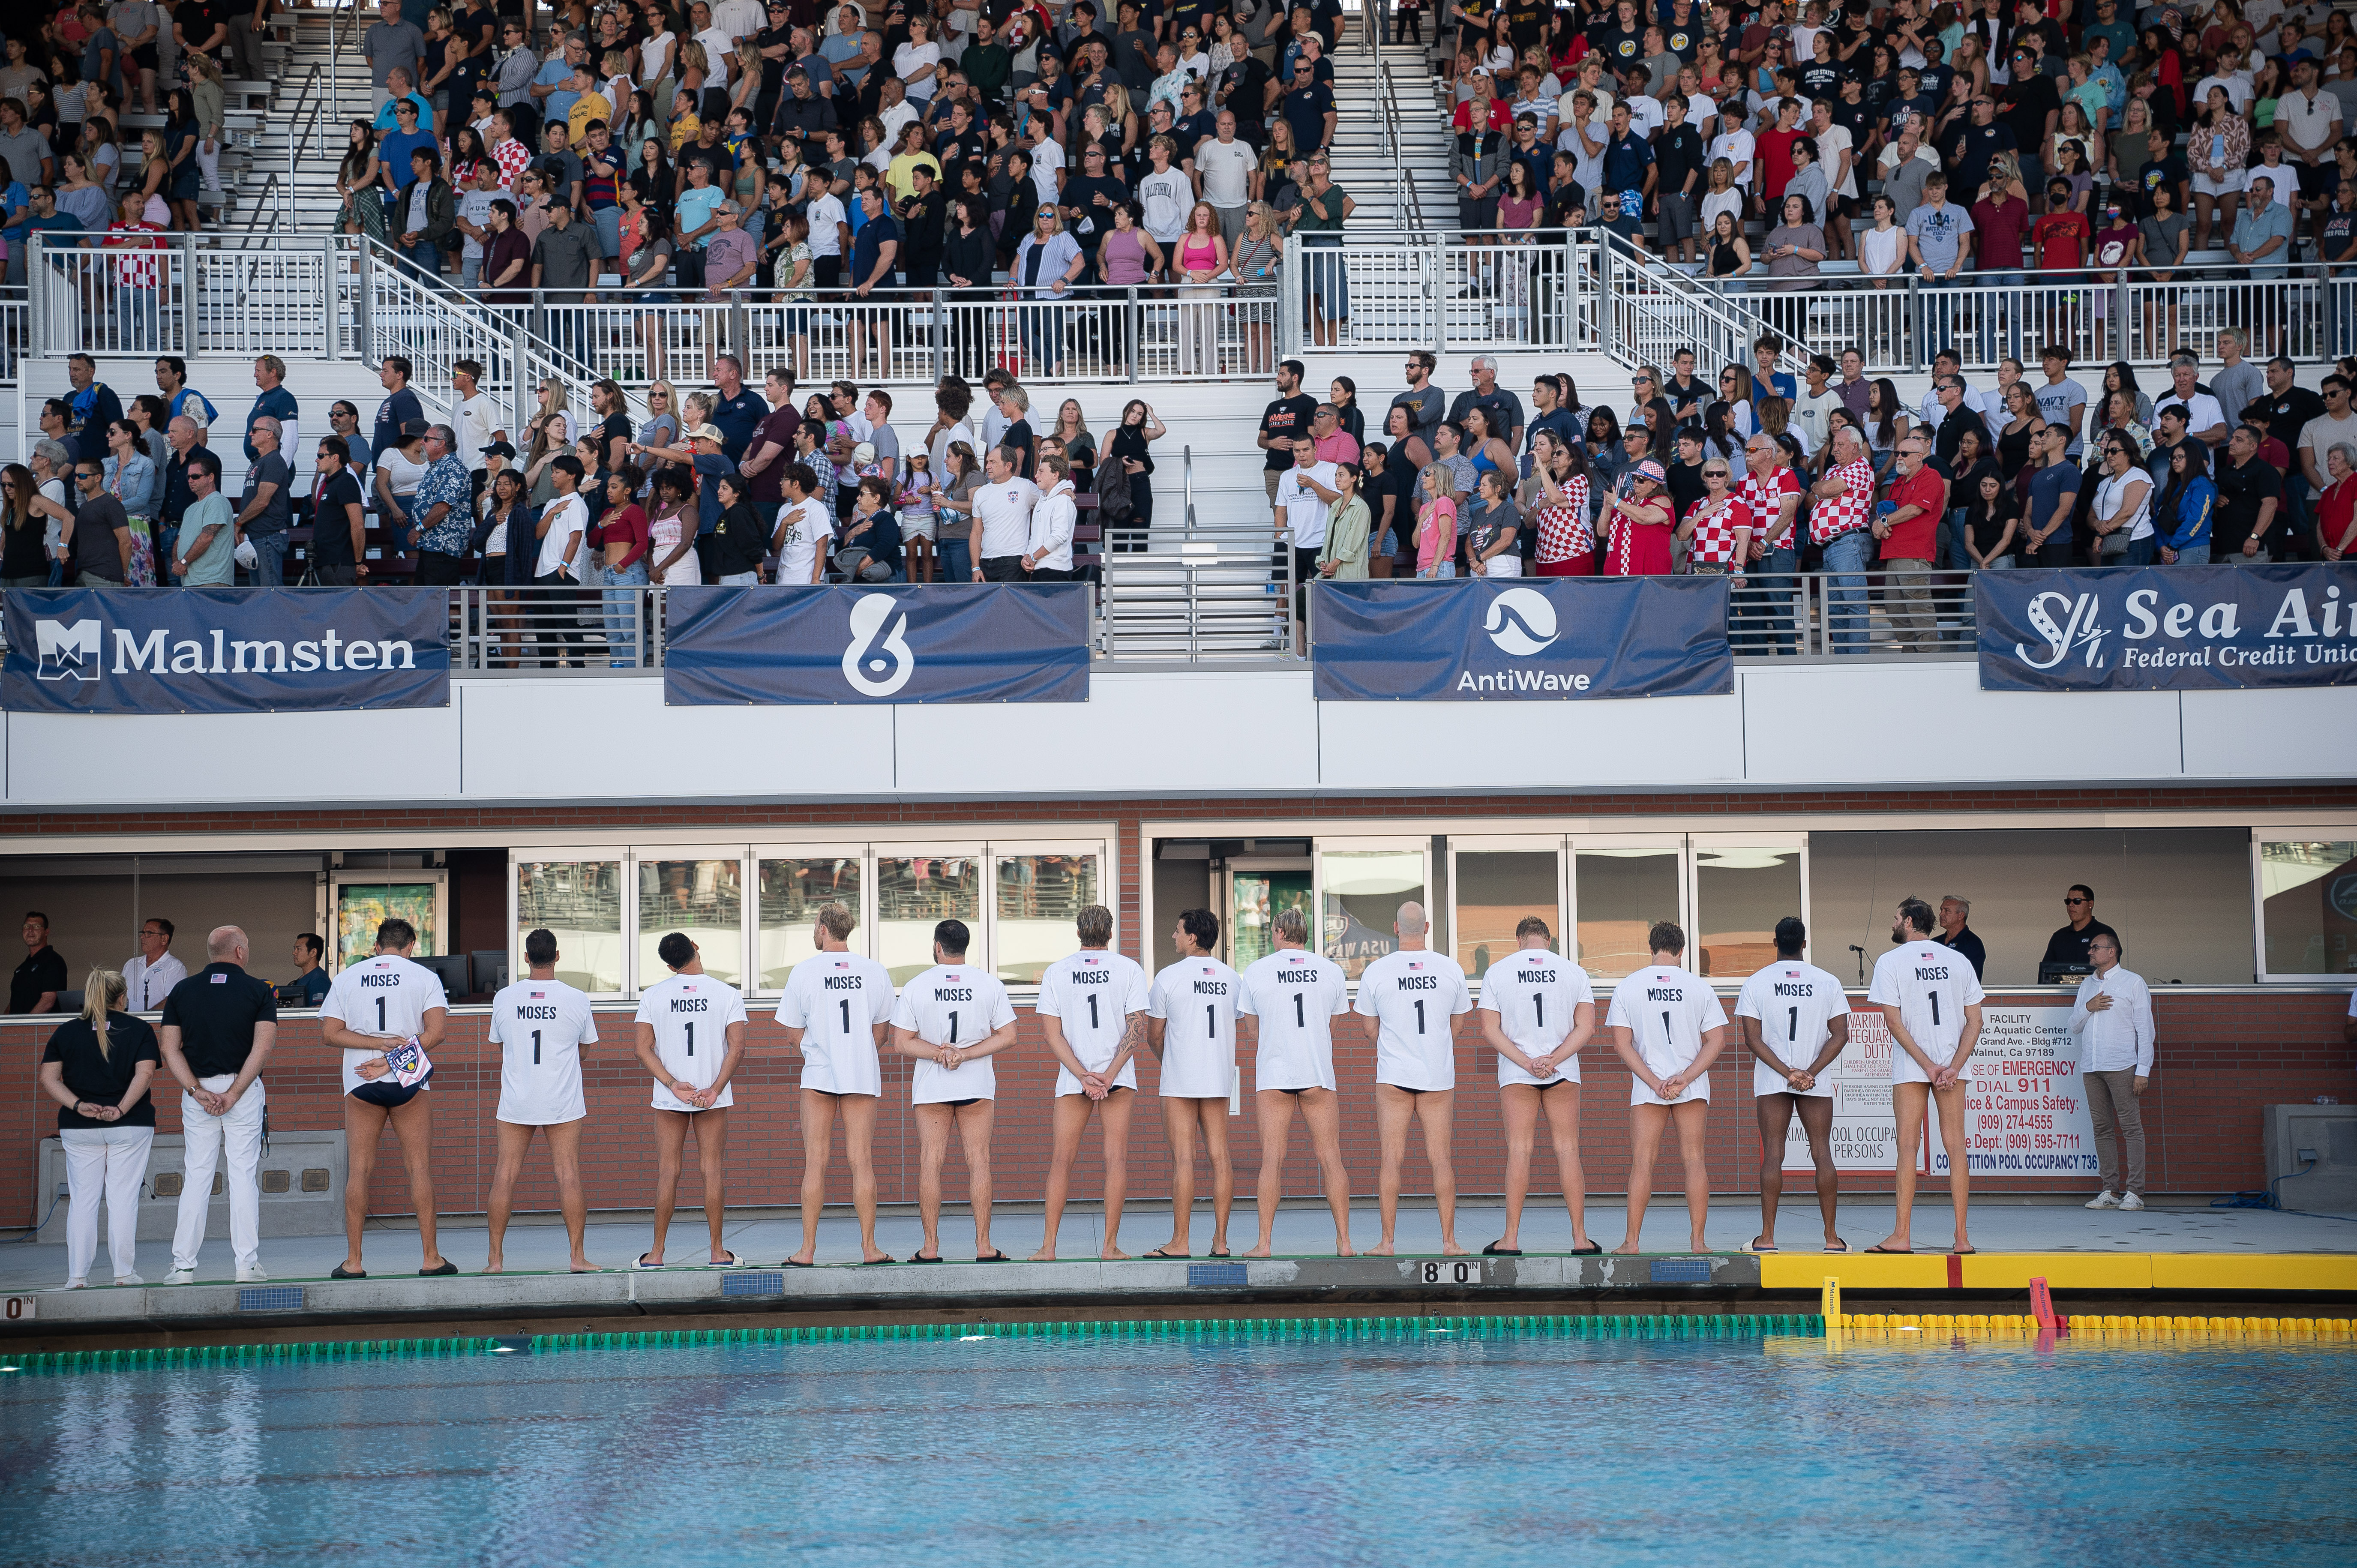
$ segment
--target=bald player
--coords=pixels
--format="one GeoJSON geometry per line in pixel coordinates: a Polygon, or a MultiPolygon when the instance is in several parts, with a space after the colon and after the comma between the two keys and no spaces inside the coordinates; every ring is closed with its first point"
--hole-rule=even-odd
{"type": "Polygon", "coordinates": [[[1450,1148],[1455,1080],[1454,1019],[1473,1008],[1462,969],[1452,959],[1429,950],[1427,918],[1422,906],[1411,900],[1399,906],[1394,927],[1398,947],[1369,963],[1361,974],[1355,1011],[1370,1019],[1369,1032],[1377,1047],[1376,1094],[1380,1153],[1379,1198],[1382,1235],[1370,1255],[1393,1254],[1401,1176],[1410,1122],[1420,1125],[1438,1209],[1443,1255],[1464,1253],[1454,1234],[1456,1186],[1450,1148]]]}

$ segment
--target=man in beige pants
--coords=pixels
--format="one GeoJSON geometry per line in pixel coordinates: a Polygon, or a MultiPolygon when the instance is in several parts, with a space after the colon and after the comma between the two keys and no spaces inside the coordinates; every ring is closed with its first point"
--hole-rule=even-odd
{"type": "Polygon", "coordinates": [[[2106,930],[2093,938],[2087,950],[2095,972],[2083,979],[2072,1013],[2071,1028],[2081,1044],[2081,1070],[2088,1099],[2103,1188],[2086,1208],[2137,1210],[2145,1208],[2146,1149],[2139,1099],[2147,1086],[2153,1065],[2155,1033],[2150,993],[2144,979],[2122,967],[2119,939],[2106,930]],[[2125,1146],[2125,1180],[2115,1141],[2125,1146]]]}

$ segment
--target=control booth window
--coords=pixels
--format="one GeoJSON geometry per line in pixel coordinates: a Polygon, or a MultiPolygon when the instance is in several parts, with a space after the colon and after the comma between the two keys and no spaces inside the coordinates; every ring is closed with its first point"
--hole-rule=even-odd
{"type": "Polygon", "coordinates": [[[1742,980],[1771,961],[1775,956],[1773,932],[1777,922],[1789,916],[1805,919],[1803,851],[1798,844],[1725,842],[1697,836],[1692,845],[1695,884],[1688,967],[1715,981],[1742,980]]]}
{"type": "Polygon", "coordinates": [[[522,975],[522,951],[525,934],[544,927],[555,935],[560,953],[555,978],[594,995],[619,995],[626,990],[624,931],[624,857],[618,852],[609,857],[558,860],[518,859],[514,865],[515,921],[511,974],[522,975]]]}
{"type": "Polygon", "coordinates": [[[1107,902],[1100,896],[1099,856],[1093,847],[1076,846],[1002,848],[994,844],[994,929],[992,932],[995,973],[1009,985],[1037,985],[1049,964],[1073,951],[1078,945],[1076,921],[1082,908],[1107,902]]]}
{"type": "Polygon", "coordinates": [[[1322,950],[1356,982],[1369,962],[1398,948],[1394,929],[1399,905],[1409,900],[1425,905],[1429,918],[1430,903],[1426,896],[1428,841],[1320,841],[1318,847],[1319,903],[1322,950]]]}
{"type": "Polygon", "coordinates": [[[663,851],[662,859],[644,854],[637,861],[638,910],[638,988],[642,990],[672,972],[658,952],[664,936],[678,931],[695,942],[705,972],[732,987],[742,984],[744,961],[743,862],[741,851],[663,851]]]}
{"type": "Polygon", "coordinates": [[[1671,839],[1656,844],[1578,843],[1574,851],[1574,907],[1577,922],[1577,961],[1592,977],[1601,980],[1620,979],[1645,967],[1650,961],[1649,929],[1659,920],[1681,921],[1682,840],[1671,839]]]}
{"type": "Polygon", "coordinates": [[[2267,833],[2256,843],[2258,890],[2262,909],[2265,972],[2268,977],[2357,974],[2357,841],[2319,837],[2311,838],[2267,833]]]}
{"type": "Polygon", "coordinates": [[[906,983],[933,964],[933,933],[938,923],[950,918],[963,922],[971,934],[970,961],[986,962],[983,922],[983,854],[980,846],[935,853],[896,853],[876,856],[877,959],[886,966],[896,986],[906,983]]]}
{"type": "Polygon", "coordinates": [[[757,946],[757,991],[774,993],[781,992],[793,968],[816,950],[813,934],[818,912],[829,904],[840,903],[849,909],[856,924],[847,943],[853,951],[867,953],[869,925],[863,904],[864,851],[855,847],[836,853],[813,852],[791,855],[776,855],[756,851],[757,946]]]}

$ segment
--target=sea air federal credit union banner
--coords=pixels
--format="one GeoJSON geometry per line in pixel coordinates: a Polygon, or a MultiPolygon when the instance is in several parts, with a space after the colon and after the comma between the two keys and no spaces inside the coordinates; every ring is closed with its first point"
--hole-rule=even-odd
{"type": "Polygon", "coordinates": [[[6,657],[0,672],[0,705],[12,712],[108,714],[303,712],[448,705],[447,594],[440,588],[377,587],[363,589],[77,588],[11,590],[5,596],[6,657]]]}
{"type": "Polygon", "coordinates": [[[2218,565],[1976,573],[1975,576],[1980,683],[1984,690],[2071,691],[2198,690],[2357,684],[2357,565],[2293,564],[2239,567],[2218,565]]]}
{"type": "Polygon", "coordinates": [[[1373,580],[1315,585],[1312,615],[1315,695],[1318,701],[1566,701],[1600,698],[1719,694],[1732,692],[1732,659],[1727,634],[1729,581],[1720,576],[1658,576],[1635,578],[1522,578],[1429,581],[1373,580]]]}
{"type": "Polygon", "coordinates": [[[1080,703],[1089,700],[1089,586],[1076,583],[1043,585],[700,586],[669,590],[664,664],[666,705],[704,705],[1033,702],[1080,703]]]}

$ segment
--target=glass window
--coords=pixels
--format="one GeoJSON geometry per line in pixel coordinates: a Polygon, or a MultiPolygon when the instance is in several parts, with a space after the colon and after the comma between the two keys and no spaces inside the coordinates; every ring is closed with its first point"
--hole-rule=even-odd
{"type": "Polygon", "coordinates": [[[1681,919],[1679,887],[1681,850],[1674,845],[1652,847],[1587,847],[1576,850],[1574,891],[1577,940],[1577,961],[1595,978],[1617,979],[1636,972],[1650,962],[1649,929],[1655,921],[1681,919]]]}
{"type": "Polygon", "coordinates": [[[1082,908],[1099,902],[1098,856],[1092,852],[1063,852],[995,854],[996,975],[1006,984],[1037,984],[1049,963],[1073,951],[1078,944],[1074,922],[1082,908]]]}
{"type": "Polygon", "coordinates": [[[1426,853],[1423,849],[1340,850],[1320,848],[1323,950],[1355,981],[1368,963],[1398,947],[1394,929],[1399,905],[1405,901],[1426,902],[1425,878],[1426,853]]]}
{"type": "MultiPolygon", "coordinates": [[[[876,861],[877,899],[877,958],[886,966],[897,986],[932,966],[933,929],[940,920],[955,918],[966,923],[977,950],[985,939],[981,928],[981,867],[978,856],[971,854],[878,856],[876,861]]],[[[975,950],[968,956],[978,961],[983,955],[975,950]]]]}
{"type": "Polygon", "coordinates": [[[2263,840],[2258,846],[2266,973],[2273,975],[2346,974],[2357,971],[2357,841],[2263,840]]]}
{"type": "MultiPolygon", "coordinates": [[[[862,857],[855,853],[830,856],[758,859],[758,988],[764,992],[781,992],[792,968],[814,951],[811,935],[819,908],[837,901],[848,907],[856,923],[862,917],[862,857]]],[[[848,944],[854,951],[866,951],[866,934],[856,928],[848,944]]]]}
{"type": "Polygon", "coordinates": [[[618,859],[588,861],[517,861],[516,865],[516,929],[511,974],[525,973],[521,958],[524,934],[544,927],[555,933],[561,956],[555,978],[590,993],[615,994],[624,990],[622,863],[618,859]]]}
{"type": "Polygon", "coordinates": [[[1521,946],[1513,931],[1522,919],[1534,915],[1545,920],[1554,937],[1550,948],[1561,951],[1559,870],[1561,855],[1554,849],[1492,852],[1458,851],[1454,859],[1456,958],[1476,985],[1488,968],[1521,946]]]}
{"type": "Polygon", "coordinates": [[[743,969],[742,859],[731,857],[640,861],[638,867],[639,983],[641,989],[671,972],[657,952],[662,937],[673,931],[684,932],[697,946],[705,972],[732,986],[741,984],[743,969]]]}
{"type": "Polygon", "coordinates": [[[1231,906],[1228,921],[1231,965],[1240,971],[1275,950],[1274,926],[1277,914],[1289,908],[1301,912],[1306,930],[1314,930],[1312,876],[1308,868],[1235,868],[1231,875],[1231,906]]]}
{"type": "Polygon", "coordinates": [[[1802,852],[1798,847],[1697,844],[1695,849],[1695,900],[1693,966],[1700,975],[1723,980],[1747,977],[1774,960],[1773,929],[1781,918],[1803,916],[1802,852]]]}

